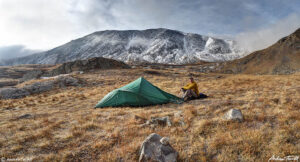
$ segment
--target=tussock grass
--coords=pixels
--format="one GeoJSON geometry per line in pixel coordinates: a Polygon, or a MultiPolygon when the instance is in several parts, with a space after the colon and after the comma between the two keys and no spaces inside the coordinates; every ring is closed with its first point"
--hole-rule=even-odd
{"type": "Polygon", "coordinates": [[[180,161],[267,161],[273,154],[279,156],[300,155],[300,74],[274,76],[268,75],[261,76],[251,75],[224,75],[216,79],[221,74],[210,74],[194,73],[200,91],[208,95],[208,99],[190,101],[181,105],[171,104],[131,108],[116,108],[94,109],[95,104],[110,91],[127,84],[137,78],[143,76],[157,86],[168,92],[179,95],[180,89],[188,80],[186,73],[182,68],[167,70],[156,70],[160,75],[145,73],[143,69],[97,71],[76,76],[86,82],[83,87],[71,87],[64,89],[57,89],[47,92],[26,97],[22,99],[8,100],[0,100],[0,156],[9,158],[28,157],[34,157],[34,160],[53,161],[114,161],[122,159],[126,161],[137,161],[141,143],[148,135],[154,132],[170,138],[172,146],[179,152],[180,161]],[[152,117],[161,117],[169,116],[172,121],[173,127],[140,127],[144,122],[152,117]],[[240,109],[244,115],[245,121],[241,122],[223,121],[222,116],[231,108],[240,109]],[[25,114],[30,114],[34,117],[27,119],[18,119],[18,117],[25,114]]]}

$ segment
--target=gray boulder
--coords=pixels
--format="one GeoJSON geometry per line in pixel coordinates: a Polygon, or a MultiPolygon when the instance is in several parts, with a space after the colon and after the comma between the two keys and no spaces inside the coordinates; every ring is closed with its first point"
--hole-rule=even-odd
{"type": "Polygon", "coordinates": [[[244,119],[242,113],[239,109],[231,109],[224,115],[224,119],[229,120],[234,120],[242,122],[244,119]]]}
{"type": "Polygon", "coordinates": [[[22,88],[3,88],[1,89],[0,90],[0,98],[3,99],[13,99],[22,98],[28,95],[30,95],[30,93],[24,89],[22,88]]]}
{"type": "Polygon", "coordinates": [[[178,153],[169,143],[169,139],[165,137],[163,138],[159,135],[155,133],[152,133],[146,138],[142,144],[140,153],[139,162],[154,162],[152,161],[159,162],[176,162],[178,157],[178,153]]]}

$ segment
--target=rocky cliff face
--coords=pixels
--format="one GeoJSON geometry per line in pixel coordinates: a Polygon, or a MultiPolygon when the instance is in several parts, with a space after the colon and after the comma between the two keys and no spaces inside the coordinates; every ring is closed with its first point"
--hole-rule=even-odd
{"type": "Polygon", "coordinates": [[[150,29],[146,30],[133,30],[121,31],[111,30],[96,32],[81,38],[77,39],[51,50],[25,57],[8,60],[3,64],[9,65],[24,64],[55,64],[82,59],[97,57],[111,58],[129,63],[145,63],[143,62],[154,63],[179,64],[194,63],[201,61],[215,62],[218,61],[226,61],[241,58],[245,54],[237,46],[234,41],[218,39],[211,37],[188,33],[184,33],[179,31],[166,29],[150,29]]]}

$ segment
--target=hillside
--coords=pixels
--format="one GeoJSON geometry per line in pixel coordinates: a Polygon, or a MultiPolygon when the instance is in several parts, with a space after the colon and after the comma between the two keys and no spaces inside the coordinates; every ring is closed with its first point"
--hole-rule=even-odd
{"type": "MultiPolygon", "coordinates": [[[[121,69],[97,70],[82,74],[72,74],[71,76],[81,81],[81,86],[70,86],[32,95],[19,99],[0,100],[0,156],[8,158],[28,158],[35,161],[137,161],[139,156],[139,150],[142,142],[149,134],[154,133],[169,137],[171,145],[179,152],[179,161],[267,161],[273,155],[283,157],[290,155],[300,155],[300,99],[300,77],[299,73],[282,76],[273,76],[265,75],[257,76],[251,75],[205,74],[196,71],[193,74],[201,92],[209,95],[208,99],[190,101],[182,104],[168,104],[155,106],[94,109],[96,103],[109,92],[130,82],[142,76],[163,90],[179,96],[179,89],[188,81],[187,74],[189,70],[182,66],[174,68],[156,69],[143,68],[121,69]],[[169,116],[172,126],[142,127],[145,118],[169,116]],[[241,110],[245,118],[243,122],[225,121],[221,118],[228,110],[233,108],[241,110]]],[[[39,80],[22,83],[30,84],[39,80]]]]}
{"type": "Polygon", "coordinates": [[[8,60],[3,64],[7,65],[28,64],[56,64],[81,59],[85,59],[95,57],[102,57],[116,59],[128,63],[154,63],[177,64],[196,63],[202,61],[214,62],[219,61],[226,61],[241,58],[245,54],[237,46],[235,42],[230,40],[224,40],[196,34],[180,32],[180,31],[158,28],[160,29],[136,30],[129,30],[121,31],[113,30],[99,31],[75,40],[45,52],[35,54],[30,56],[8,60]]]}
{"type": "Polygon", "coordinates": [[[231,73],[235,73],[258,74],[288,74],[293,73],[300,70],[300,28],[290,35],[279,40],[278,42],[267,48],[259,51],[254,52],[245,57],[231,62],[225,63],[225,67],[222,70],[222,72],[231,73]]]}

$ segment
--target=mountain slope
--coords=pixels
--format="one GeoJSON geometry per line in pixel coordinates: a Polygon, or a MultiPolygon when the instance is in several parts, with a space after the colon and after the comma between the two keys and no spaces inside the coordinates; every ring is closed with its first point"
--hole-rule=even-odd
{"type": "Polygon", "coordinates": [[[211,62],[232,60],[242,57],[241,52],[233,41],[229,40],[216,39],[211,37],[203,36],[197,34],[185,33],[178,31],[159,28],[161,29],[135,30],[119,31],[111,30],[96,32],[81,38],[77,39],[58,47],[48,51],[21,58],[13,59],[7,61],[4,63],[8,65],[25,64],[54,64],[81,59],[85,59],[95,57],[102,57],[115,59],[130,63],[138,63],[142,62],[159,63],[176,64],[195,63],[201,60],[211,62]]]}
{"type": "Polygon", "coordinates": [[[300,28],[290,35],[281,39],[276,43],[266,49],[254,52],[243,58],[226,63],[222,71],[228,73],[236,73],[259,74],[288,74],[293,73],[300,70],[300,28]]]}

